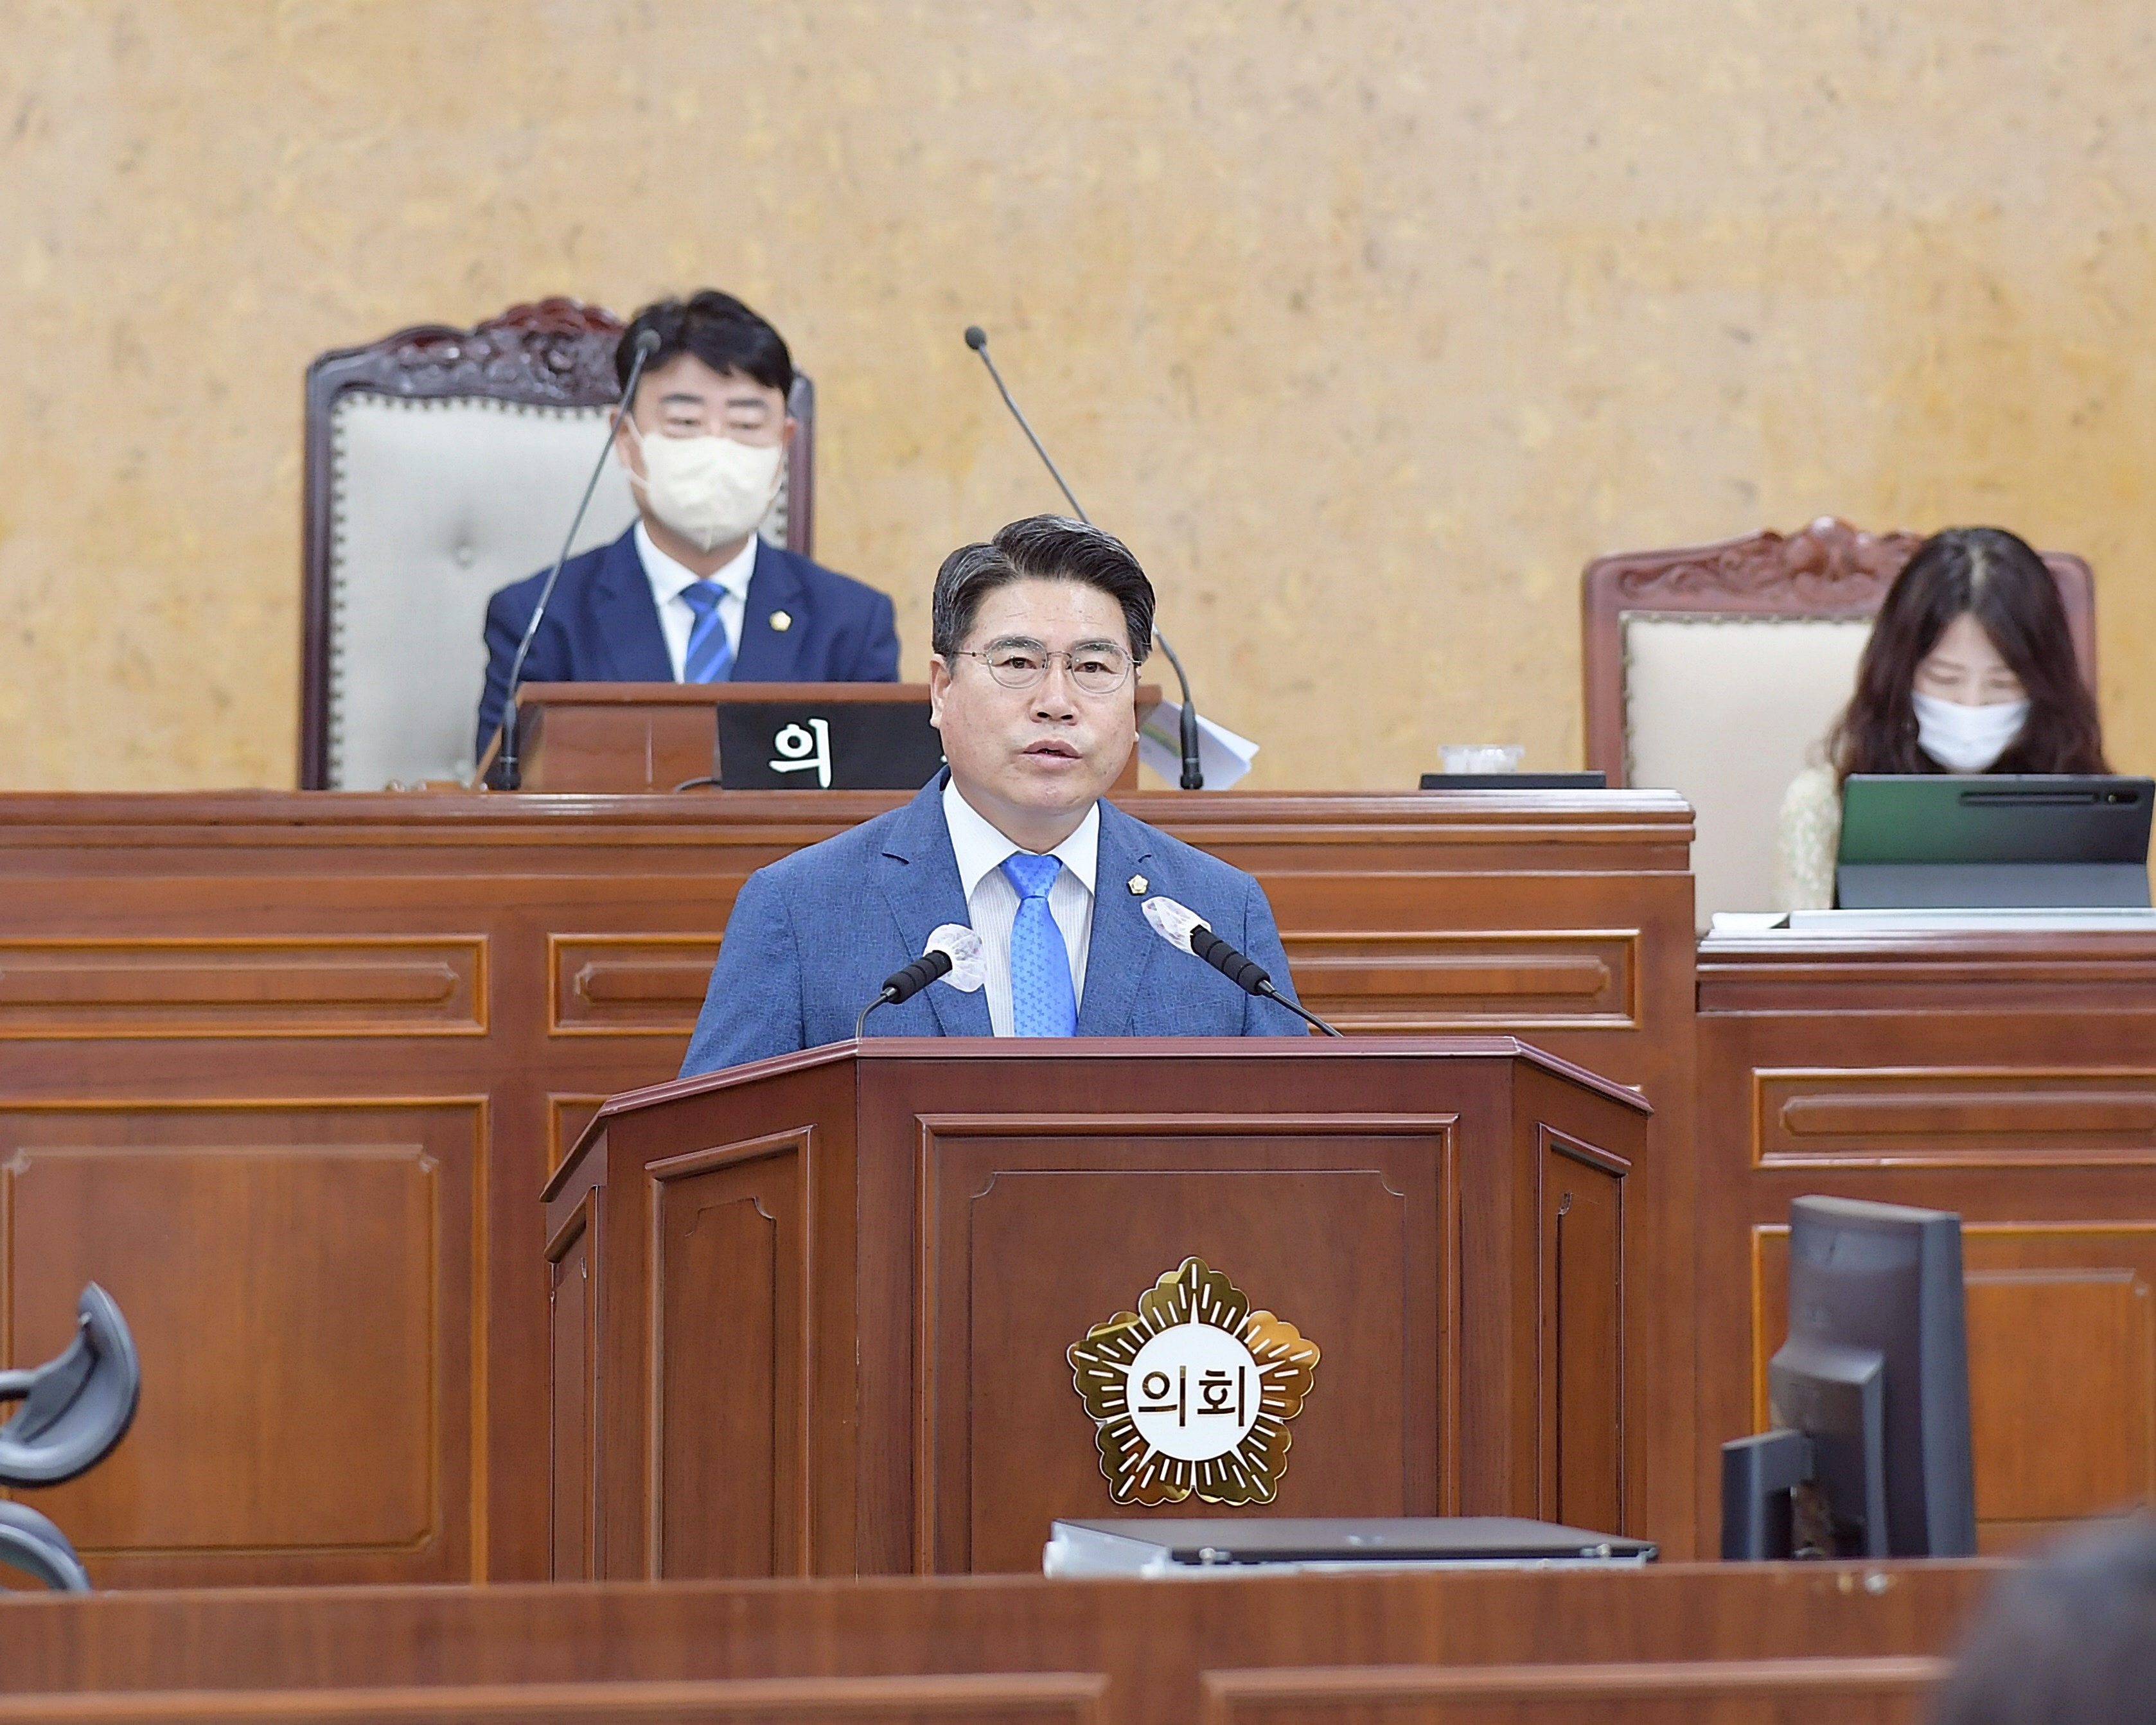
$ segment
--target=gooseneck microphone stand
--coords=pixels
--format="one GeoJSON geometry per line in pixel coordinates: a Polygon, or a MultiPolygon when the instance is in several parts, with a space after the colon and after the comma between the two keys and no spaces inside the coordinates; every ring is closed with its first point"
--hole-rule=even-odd
{"type": "MultiPolygon", "coordinates": [[[[1183,699],[1180,726],[1181,764],[1180,788],[1196,791],[1204,788],[1199,745],[1200,734],[1188,678],[1179,659],[1167,637],[1155,626],[1153,637],[1167,656],[1178,677],[1183,699]]],[[[1064,495],[1077,518],[1089,526],[1094,525],[1014,400],[988,349],[988,336],[979,326],[972,326],[965,331],[965,341],[981,357],[1006,405],[1064,495]]]]}
{"type": "MultiPolygon", "coordinates": [[[[500,749],[485,781],[492,788],[511,790],[521,789],[516,699],[524,666],[613,443],[613,430],[611,426],[554,564],[548,575],[513,657],[506,684],[502,715],[496,733],[500,749]]],[[[622,393],[619,413],[630,413],[643,369],[661,341],[656,331],[646,330],[637,337],[631,368],[622,393]]]]}

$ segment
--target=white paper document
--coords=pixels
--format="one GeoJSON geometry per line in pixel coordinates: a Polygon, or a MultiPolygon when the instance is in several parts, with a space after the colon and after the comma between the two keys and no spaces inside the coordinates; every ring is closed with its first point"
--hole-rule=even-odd
{"type": "Polygon", "coordinates": [[[1759,933],[1785,929],[1789,924],[1789,913],[1777,911],[1723,911],[1712,912],[1710,927],[1712,932],[1717,935],[1759,933]]]}
{"type": "MultiPolygon", "coordinates": [[[[1225,790],[1246,776],[1260,746],[1205,718],[1201,712],[1198,720],[1200,739],[1199,757],[1206,790],[1225,790]]],[[[1138,751],[1140,761],[1163,776],[1171,787],[1179,785],[1182,770],[1181,719],[1183,709],[1180,703],[1164,698],[1140,726],[1138,751]]]]}

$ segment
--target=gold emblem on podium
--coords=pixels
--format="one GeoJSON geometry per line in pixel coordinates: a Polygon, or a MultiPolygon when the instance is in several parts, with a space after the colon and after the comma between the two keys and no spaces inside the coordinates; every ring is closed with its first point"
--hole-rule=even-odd
{"type": "Polygon", "coordinates": [[[1193,1495],[1209,1503],[1236,1506],[1274,1501],[1291,1442],[1287,1430],[1312,1387],[1320,1349],[1275,1313],[1251,1310],[1248,1297],[1226,1277],[1194,1255],[1138,1299],[1137,1311],[1120,1312],[1067,1350],[1078,1392],[1096,1426],[1096,1448],[1114,1502],[1151,1506],[1183,1502],[1193,1495]]]}

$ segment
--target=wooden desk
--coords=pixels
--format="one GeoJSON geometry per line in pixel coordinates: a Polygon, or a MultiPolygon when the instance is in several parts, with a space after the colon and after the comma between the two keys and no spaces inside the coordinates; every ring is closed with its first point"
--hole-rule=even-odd
{"type": "MultiPolygon", "coordinates": [[[[890,795],[726,793],[670,798],[263,793],[0,798],[0,1362],[45,1358],[64,1342],[76,1289],[94,1276],[118,1296],[142,1346],[143,1411],[122,1448],[84,1481],[36,1495],[107,1585],[542,1578],[547,1570],[547,1283],[539,1189],[603,1097],[675,1075],[734,893],[750,870],[893,805],[890,795]]],[[[1627,1376],[1673,1413],[1625,1457],[1640,1526],[1681,1553],[1691,1541],[1690,813],[1667,793],[1319,795],[1135,794],[1122,806],[1258,874],[1276,906],[1299,984],[1319,1011],[1373,1030],[1507,1030],[1644,1091],[1656,1107],[1645,1164],[1627,1179],[1637,1254],[1626,1266],[1627,1376]]]]}
{"type": "Polygon", "coordinates": [[[1786,1336],[1786,1223],[1789,1199],[1813,1192],[1942,1208],[1962,1213],[1979,1541],[1989,1550],[2052,1532],[2061,1522],[2156,1497],[2156,935],[1931,935],[1710,937],[1699,949],[1701,1527],[1715,1527],[1715,1445],[1765,1425],[1764,1363],[1786,1336]]]}
{"type": "Polygon", "coordinates": [[[922,1725],[961,1719],[979,1725],[1310,1725],[1310,1722],[1532,1725],[1651,1721],[1659,1725],[1771,1725],[1795,1717],[1915,1725],[1963,1626],[1999,1572],[1984,1563],[1662,1567],[1630,1573],[1060,1582],[1017,1579],[146,1594],[80,1599],[18,1597],[0,1603],[0,1721],[97,1720],[105,1725],[197,1725],[204,1719],[563,1724],[574,1721],[793,1721],[803,1725],[922,1725]]]}
{"type": "MultiPolygon", "coordinates": [[[[929,704],[928,685],[879,683],[817,684],[726,683],[709,684],[579,682],[526,684],[518,691],[522,788],[526,792],[562,793],[667,793],[676,786],[714,774],[717,768],[716,709],[726,703],[788,702],[809,699],[823,708],[910,703],[925,711],[929,704]]],[[[1161,702],[1159,686],[1143,683],[1136,691],[1136,708],[1141,724],[1161,702]]],[[[1112,788],[1119,794],[1137,788],[1137,761],[1134,752],[1112,788]]]]}

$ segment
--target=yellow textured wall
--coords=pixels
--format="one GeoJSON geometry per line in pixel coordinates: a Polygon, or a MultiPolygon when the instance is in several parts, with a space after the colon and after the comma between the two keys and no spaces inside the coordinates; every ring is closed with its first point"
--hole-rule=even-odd
{"type": "Polygon", "coordinates": [[[1836,511],[1871,526],[1995,521],[2090,556],[2098,571],[2105,715],[2122,765],[2156,766],[2156,706],[2142,644],[2156,597],[2143,481],[2156,458],[2154,23],[2145,1],[1604,0],[1335,5],[1233,0],[947,5],[467,0],[362,4],[0,0],[0,785],[88,788],[291,783],[296,691],[300,377],[312,355],[419,321],[465,322],[549,291],[628,308],[657,292],[716,282],[742,293],[783,328],[820,388],[820,556],[897,593],[909,673],[923,667],[927,581],[945,550],[1056,501],[958,338],[978,319],[1089,507],[1146,560],[1209,711],[1265,742],[1260,785],[1410,784],[1442,741],[1522,741],[1532,767],[1578,760],[1577,572],[1599,550],[1689,542],[1836,511]]]}

